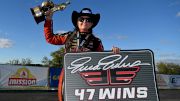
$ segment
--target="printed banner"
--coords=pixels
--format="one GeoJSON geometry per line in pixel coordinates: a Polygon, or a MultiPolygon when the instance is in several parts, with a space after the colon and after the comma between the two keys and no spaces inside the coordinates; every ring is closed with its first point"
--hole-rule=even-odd
{"type": "Polygon", "coordinates": [[[50,87],[58,87],[59,77],[59,76],[61,72],[62,68],[51,67],[50,69],[49,67],[49,71],[50,83],[50,87]]]}
{"type": "Polygon", "coordinates": [[[42,67],[25,66],[11,65],[0,65],[0,89],[24,89],[29,88],[27,89],[36,88],[47,88],[48,86],[48,68],[42,67]]]}
{"type": "Polygon", "coordinates": [[[100,101],[98,100],[107,101],[120,101],[118,100],[125,101],[159,101],[156,84],[155,73],[154,63],[154,59],[153,54],[151,50],[145,50],[125,51],[122,50],[120,54],[114,54],[111,52],[99,52],[77,53],[69,53],[65,54],[64,58],[65,76],[65,94],[64,92],[65,97],[65,101],[100,101]]]}
{"type": "Polygon", "coordinates": [[[171,89],[169,88],[175,89],[179,89],[180,85],[180,75],[171,75],[161,74],[157,74],[157,84],[160,89],[169,89],[167,88],[171,89]]]}

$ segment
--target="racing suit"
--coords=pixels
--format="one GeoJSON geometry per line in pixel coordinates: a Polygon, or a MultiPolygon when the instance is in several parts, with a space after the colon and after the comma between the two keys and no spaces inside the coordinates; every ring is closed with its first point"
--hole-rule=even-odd
{"type": "MultiPolygon", "coordinates": [[[[90,51],[94,51],[99,52],[104,51],[104,49],[101,40],[93,35],[92,33],[81,33],[77,31],[73,30],[75,31],[59,34],[54,34],[53,31],[53,25],[51,20],[46,20],[44,26],[44,32],[46,40],[48,43],[56,45],[65,45],[65,51],[68,52],[73,52],[90,51]]],[[[62,87],[64,75],[64,71],[63,69],[59,77],[58,94],[59,101],[63,101],[63,96],[62,92],[63,88],[62,87]]]]}

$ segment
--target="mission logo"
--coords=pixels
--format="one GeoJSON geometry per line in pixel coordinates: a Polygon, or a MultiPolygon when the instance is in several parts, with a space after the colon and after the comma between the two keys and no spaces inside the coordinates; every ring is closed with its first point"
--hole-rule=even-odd
{"type": "Polygon", "coordinates": [[[24,67],[23,68],[19,68],[14,75],[13,75],[9,78],[8,85],[11,86],[29,86],[37,84],[36,83],[36,77],[32,74],[31,74],[30,70],[24,67]]]}

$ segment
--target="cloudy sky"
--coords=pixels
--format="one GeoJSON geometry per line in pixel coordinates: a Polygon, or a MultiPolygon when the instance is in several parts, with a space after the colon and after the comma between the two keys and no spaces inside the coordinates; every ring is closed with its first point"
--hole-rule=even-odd
{"type": "MultiPolygon", "coordinates": [[[[151,49],[154,53],[155,61],[164,61],[180,63],[180,1],[178,0],[112,0],[71,0],[70,6],[61,12],[56,12],[53,17],[54,21],[54,33],[59,32],[64,32],[72,30],[74,28],[71,21],[71,15],[73,10],[80,11],[82,8],[87,7],[91,8],[94,13],[101,13],[101,18],[99,24],[95,27],[94,31],[95,35],[99,37],[102,41],[106,50],[111,50],[112,46],[116,46],[121,48],[122,50],[137,49],[151,49]]],[[[52,45],[47,43],[44,38],[43,32],[43,28],[44,22],[36,24],[30,11],[30,8],[40,5],[43,0],[1,0],[1,4],[0,9],[1,9],[0,24],[0,63],[5,63],[13,59],[31,58],[33,61],[33,63],[40,63],[44,55],[50,58],[50,53],[57,50],[61,46],[52,45]]],[[[60,3],[65,2],[65,0],[53,0],[56,4],[60,3]]]]}

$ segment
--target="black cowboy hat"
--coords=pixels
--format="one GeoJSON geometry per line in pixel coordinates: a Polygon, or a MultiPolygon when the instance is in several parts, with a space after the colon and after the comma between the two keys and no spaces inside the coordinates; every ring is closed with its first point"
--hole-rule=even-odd
{"type": "Polygon", "coordinates": [[[83,8],[79,13],[77,11],[73,11],[72,16],[72,22],[75,27],[77,27],[77,19],[81,16],[90,16],[88,17],[92,18],[93,24],[92,28],[96,26],[98,23],[100,19],[100,14],[99,13],[95,14],[92,13],[91,9],[87,8],[83,8]]]}

